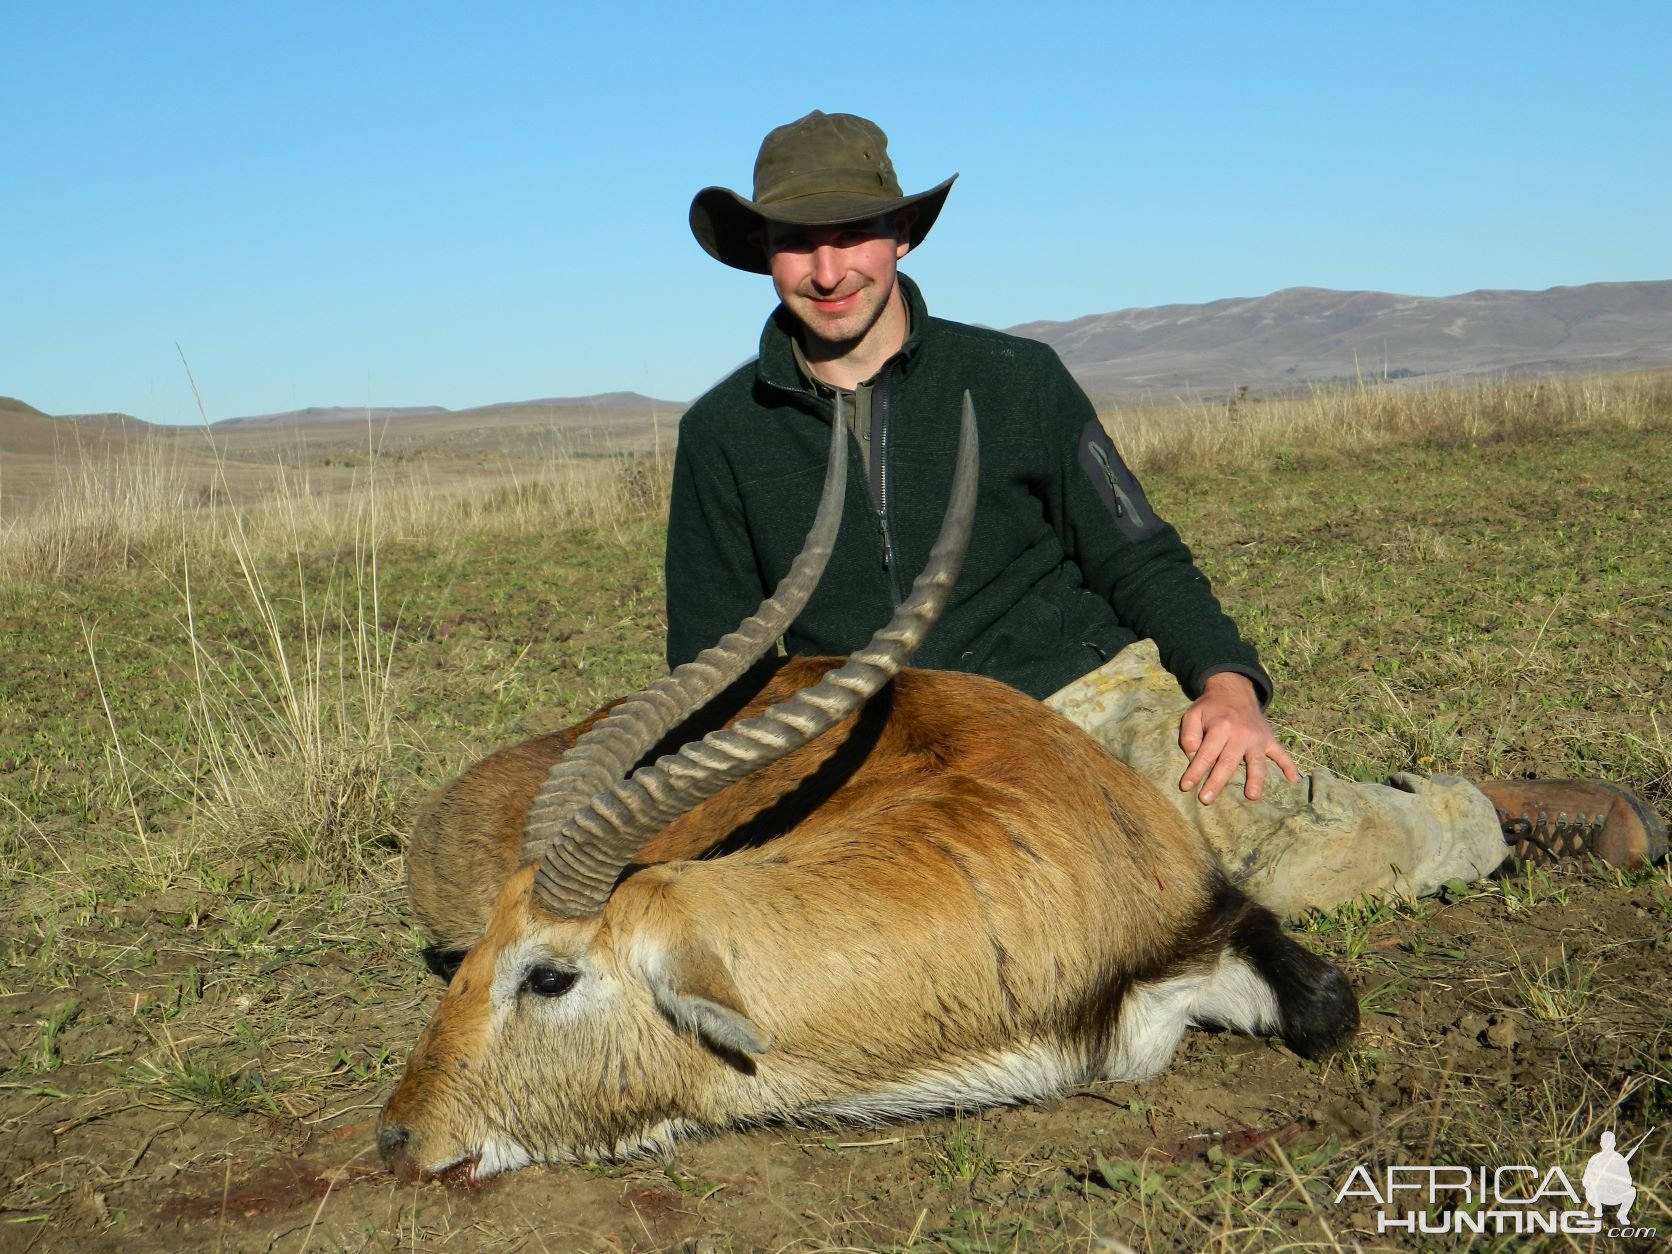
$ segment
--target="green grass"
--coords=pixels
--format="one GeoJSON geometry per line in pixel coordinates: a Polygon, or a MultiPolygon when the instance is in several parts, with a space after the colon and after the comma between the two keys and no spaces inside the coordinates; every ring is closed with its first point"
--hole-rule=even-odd
{"type": "Polygon", "coordinates": [[[279,1114],[282,1110],[277,1096],[283,1086],[255,1070],[223,1069],[199,1058],[172,1058],[134,1068],[133,1078],[138,1084],[162,1097],[213,1113],[235,1116],[247,1113],[279,1114]]]}
{"type": "Polygon", "coordinates": [[[1547,1024],[1563,1024],[1573,1021],[1592,1008],[1592,994],[1599,960],[1588,965],[1572,960],[1565,951],[1557,960],[1545,959],[1536,963],[1522,961],[1518,956],[1510,973],[1510,984],[1515,1002],[1536,1021],[1547,1024]]]}
{"type": "Polygon", "coordinates": [[[20,1074],[55,1072],[60,1068],[63,1060],[60,1049],[60,1037],[65,1027],[73,1021],[81,1008],[74,998],[52,1007],[46,1017],[36,1021],[40,1036],[34,1048],[23,1058],[15,1069],[20,1074]]]}
{"type": "Polygon", "coordinates": [[[1597,774],[1633,781],[1663,806],[1672,792],[1672,730],[1664,727],[1664,696],[1672,671],[1672,573],[1665,562],[1672,497],[1663,461],[1645,455],[1665,434],[1605,430],[1548,435],[1535,444],[1499,443],[1472,449],[1393,448],[1351,458],[1337,453],[1293,472],[1253,466],[1229,490],[1221,472],[1180,472],[1152,490],[1158,506],[1202,552],[1202,565],[1278,680],[1274,715],[1306,759],[1345,775],[1369,779],[1400,768],[1479,776],[1597,774]],[[1412,539],[1430,531],[1447,537],[1443,553],[1412,539]]]}
{"type": "Polygon", "coordinates": [[[957,1182],[969,1183],[997,1173],[997,1164],[988,1146],[983,1126],[979,1117],[958,1117],[954,1121],[951,1129],[931,1142],[933,1171],[946,1184],[957,1182]]]}

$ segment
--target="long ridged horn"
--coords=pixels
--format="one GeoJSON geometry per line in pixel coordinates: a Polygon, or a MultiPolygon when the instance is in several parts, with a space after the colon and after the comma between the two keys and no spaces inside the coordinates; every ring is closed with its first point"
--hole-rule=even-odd
{"type": "Polygon", "coordinates": [[[900,670],[938,617],[957,578],[972,527],[977,491],[978,451],[974,406],[966,391],[954,483],[942,526],[925,567],[890,621],[840,668],[825,675],[818,683],[732,727],[716,731],[603,790],[566,819],[540,859],[534,890],[546,907],[563,917],[582,917],[599,913],[623,870],[650,836],[729,784],[803,746],[860,707],[900,670]]]}
{"type": "Polygon", "coordinates": [[[838,395],[832,423],[831,441],[819,506],[802,549],[770,597],[720,642],[628,699],[581,736],[560,761],[551,768],[533,802],[523,827],[521,863],[532,861],[556,838],[563,822],[581,806],[623,778],[636,761],[671,729],[735,681],[782,636],[807,603],[828,562],[840,525],[845,491],[847,428],[838,395]]]}

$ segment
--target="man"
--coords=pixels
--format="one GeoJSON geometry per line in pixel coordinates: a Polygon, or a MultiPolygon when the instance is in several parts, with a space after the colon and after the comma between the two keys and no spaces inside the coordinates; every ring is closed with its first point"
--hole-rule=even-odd
{"type": "Polygon", "coordinates": [[[1235,880],[1273,908],[1290,913],[1372,891],[1430,892],[1449,879],[1483,876],[1505,859],[1503,819],[1518,825],[1523,851],[1584,848],[1628,865],[1665,852],[1660,823],[1636,798],[1603,785],[1574,783],[1550,800],[1506,785],[1494,797],[1460,780],[1400,775],[1391,787],[1347,784],[1322,774],[1303,780],[1263,717],[1272,682],[1219,604],[1175,530],[1156,514],[1056,354],[1044,344],[930,317],[921,293],[896,265],[932,228],[956,176],[915,196],[902,194],[880,128],[860,117],[814,113],[771,132],[759,150],[753,199],[717,186],[698,192],[689,217],[697,241],[721,263],[770,276],[781,303],[763,330],[759,355],[700,398],[682,419],[666,552],[669,665],[688,661],[748,614],[785,571],[811,521],[838,396],[864,475],[850,475],[846,520],[819,590],[784,639],[791,654],[843,654],[859,646],[889,613],[929,551],[947,494],[962,394],[969,390],[982,423],[981,494],[968,556],[950,603],[913,664],[986,673],[1047,701],[1161,786],[1214,843],[1235,880]],[[1241,767],[1245,805],[1210,807],[1241,767]]]}

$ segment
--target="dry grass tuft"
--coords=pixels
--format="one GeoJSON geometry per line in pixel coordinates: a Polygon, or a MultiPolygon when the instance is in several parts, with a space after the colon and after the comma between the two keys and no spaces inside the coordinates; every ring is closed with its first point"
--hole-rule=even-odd
{"type": "Polygon", "coordinates": [[[156,553],[176,550],[199,508],[180,466],[160,444],[146,444],[127,457],[87,460],[61,469],[58,492],[39,509],[21,518],[0,523],[0,580],[52,579],[94,571],[139,565],[156,553]]]}
{"type": "Polygon", "coordinates": [[[593,457],[541,456],[528,463],[492,463],[473,473],[437,473],[422,462],[382,458],[374,449],[347,480],[275,460],[258,466],[220,467],[207,483],[200,464],[183,455],[179,443],[139,442],[126,458],[86,459],[59,467],[57,489],[35,509],[0,521],[0,581],[37,581],[83,576],[110,570],[172,563],[181,551],[207,562],[236,558],[240,550],[260,560],[291,552],[315,552],[414,537],[537,536],[577,526],[616,530],[628,523],[665,514],[671,466],[660,450],[593,457]]]}
{"type": "Polygon", "coordinates": [[[1640,428],[1664,423],[1672,408],[1672,371],[1595,376],[1491,380],[1421,387],[1385,384],[1317,387],[1303,394],[1260,398],[1246,396],[1107,406],[1102,419],[1125,457],[1137,470],[1166,471],[1184,467],[1254,464],[1346,456],[1398,445],[1449,447],[1522,440],[1556,431],[1604,425],[1640,428]]]}
{"type": "MultiPolygon", "coordinates": [[[[460,542],[542,536],[577,527],[614,531],[665,511],[669,474],[660,454],[546,459],[520,473],[501,466],[489,480],[457,477],[437,483],[423,466],[386,465],[374,447],[346,490],[318,491],[307,473],[276,461],[255,486],[230,480],[222,463],[214,484],[194,486],[183,462],[153,442],[124,460],[84,461],[63,470],[61,493],[42,508],[0,528],[0,582],[47,582],[139,567],[165,576],[175,587],[194,680],[187,743],[150,743],[136,756],[112,722],[108,789],[136,819],[128,870],[146,884],[166,889],[194,851],[208,847],[290,868],[310,878],[359,883],[396,850],[399,806],[386,774],[396,747],[390,676],[400,647],[399,611],[385,615],[378,565],[380,546],[419,536],[460,542]],[[159,862],[133,799],[142,785],[191,804],[190,832],[159,862]],[[204,620],[200,603],[207,587],[242,606],[233,619],[204,620]]],[[[87,646],[94,675],[100,669],[99,645],[89,636],[87,646]]]]}

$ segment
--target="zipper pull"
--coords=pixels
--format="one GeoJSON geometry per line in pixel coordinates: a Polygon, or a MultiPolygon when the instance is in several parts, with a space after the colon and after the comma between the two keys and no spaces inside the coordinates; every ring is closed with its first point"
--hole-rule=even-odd
{"type": "Polygon", "coordinates": [[[1142,520],[1140,513],[1120,484],[1106,453],[1099,444],[1093,442],[1088,445],[1093,458],[1097,461],[1114,498],[1114,512],[1118,518],[1131,513],[1134,523],[1141,524],[1142,520]]]}

